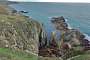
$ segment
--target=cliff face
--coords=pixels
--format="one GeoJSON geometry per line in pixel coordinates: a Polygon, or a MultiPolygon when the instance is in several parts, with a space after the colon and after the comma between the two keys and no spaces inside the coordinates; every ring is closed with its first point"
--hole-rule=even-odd
{"type": "MultiPolygon", "coordinates": [[[[12,14],[8,13],[9,14],[4,14],[4,12],[0,11],[0,48],[9,48],[19,50],[24,50],[28,52],[29,51],[34,52],[32,53],[37,53],[38,51],[38,47],[39,35],[40,31],[42,28],[41,24],[38,22],[30,18],[17,13],[12,14]]],[[[6,7],[2,6],[0,6],[4,8],[6,7]]]]}

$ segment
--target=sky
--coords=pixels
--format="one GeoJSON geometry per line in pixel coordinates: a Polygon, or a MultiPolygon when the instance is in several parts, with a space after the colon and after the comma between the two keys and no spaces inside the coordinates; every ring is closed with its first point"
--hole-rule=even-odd
{"type": "Polygon", "coordinates": [[[81,2],[84,3],[82,2],[89,3],[90,3],[90,0],[10,0],[8,1],[13,1],[26,2],[81,2]]]}

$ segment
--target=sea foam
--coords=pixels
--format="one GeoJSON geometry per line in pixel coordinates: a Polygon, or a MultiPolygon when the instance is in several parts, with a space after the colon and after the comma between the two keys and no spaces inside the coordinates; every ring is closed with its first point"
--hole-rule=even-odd
{"type": "Polygon", "coordinates": [[[90,42],[90,36],[89,35],[84,33],[85,37],[85,39],[89,40],[90,42]]]}
{"type": "MultiPolygon", "coordinates": [[[[85,35],[85,39],[89,40],[90,42],[90,36],[88,34],[82,33],[85,35]]],[[[71,29],[72,29],[72,28],[68,22],[68,20],[66,18],[65,20],[68,25],[68,28],[71,29]]]]}
{"type": "Polygon", "coordinates": [[[68,29],[72,29],[72,28],[68,22],[68,20],[66,18],[65,20],[68,25],[68,29]]]}

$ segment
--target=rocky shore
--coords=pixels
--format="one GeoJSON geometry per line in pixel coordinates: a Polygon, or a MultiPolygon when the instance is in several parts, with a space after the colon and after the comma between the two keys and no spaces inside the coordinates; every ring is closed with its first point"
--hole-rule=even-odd
{"type": "MultiPolygon", "coordinates": [[[[68,27],[68,23],[66,23],[64,17],[62,16],[60,17],[53,17],[51,21],[55,26],[57,30],[58,30],[62,33],[64,37],[63,36],[63,41],[64,43],[67,42],[65,43],[69,42],[69,45],[74,46],[74,45],[78,45],[85,44],[84,40],[85,41],[88,41],[88,44],[90,41],[87,39],[86,39],[84,34],[78,30],[76,29],[69,29],[68,27]]],[[[89,46],[90,46],[90,45],[89,45],[89,46]]]]}
{"type": "Polygon", "coordinates": [[[90,50],[90,43],[89,45],[90,41],[87,39],[85,39],[85,35],[78,30],[76,29],[72,29],[70,28],[69,30],[68,25],[63,16],[60,17],[52,17],[51,21],[54,25],[56,29],[56,30],[60,31],[61,35],[60,40],[57,40],[56,36],[56,32],[52,32],[51,40],[50,40],[48,45],[44,46],[42,47],[44,48],[40,48],[39,51],[39,55],[44,57],[48,57],[47,60],[51,59],[49,60],[51,60],[52,57],[56,57],[58,58],[53,60],[66,60],[70,58],[71,57],[72,57],[82,54],[87,51],[90,50]]]}

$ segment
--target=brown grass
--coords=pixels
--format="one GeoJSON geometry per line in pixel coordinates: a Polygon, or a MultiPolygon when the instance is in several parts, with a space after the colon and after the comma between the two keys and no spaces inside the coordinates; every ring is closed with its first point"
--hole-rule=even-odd
{"type": "Polygon", "coordinates": [[[8,9],[6,5],[0,5],[0,14],[8,14],[8,9]]]}

